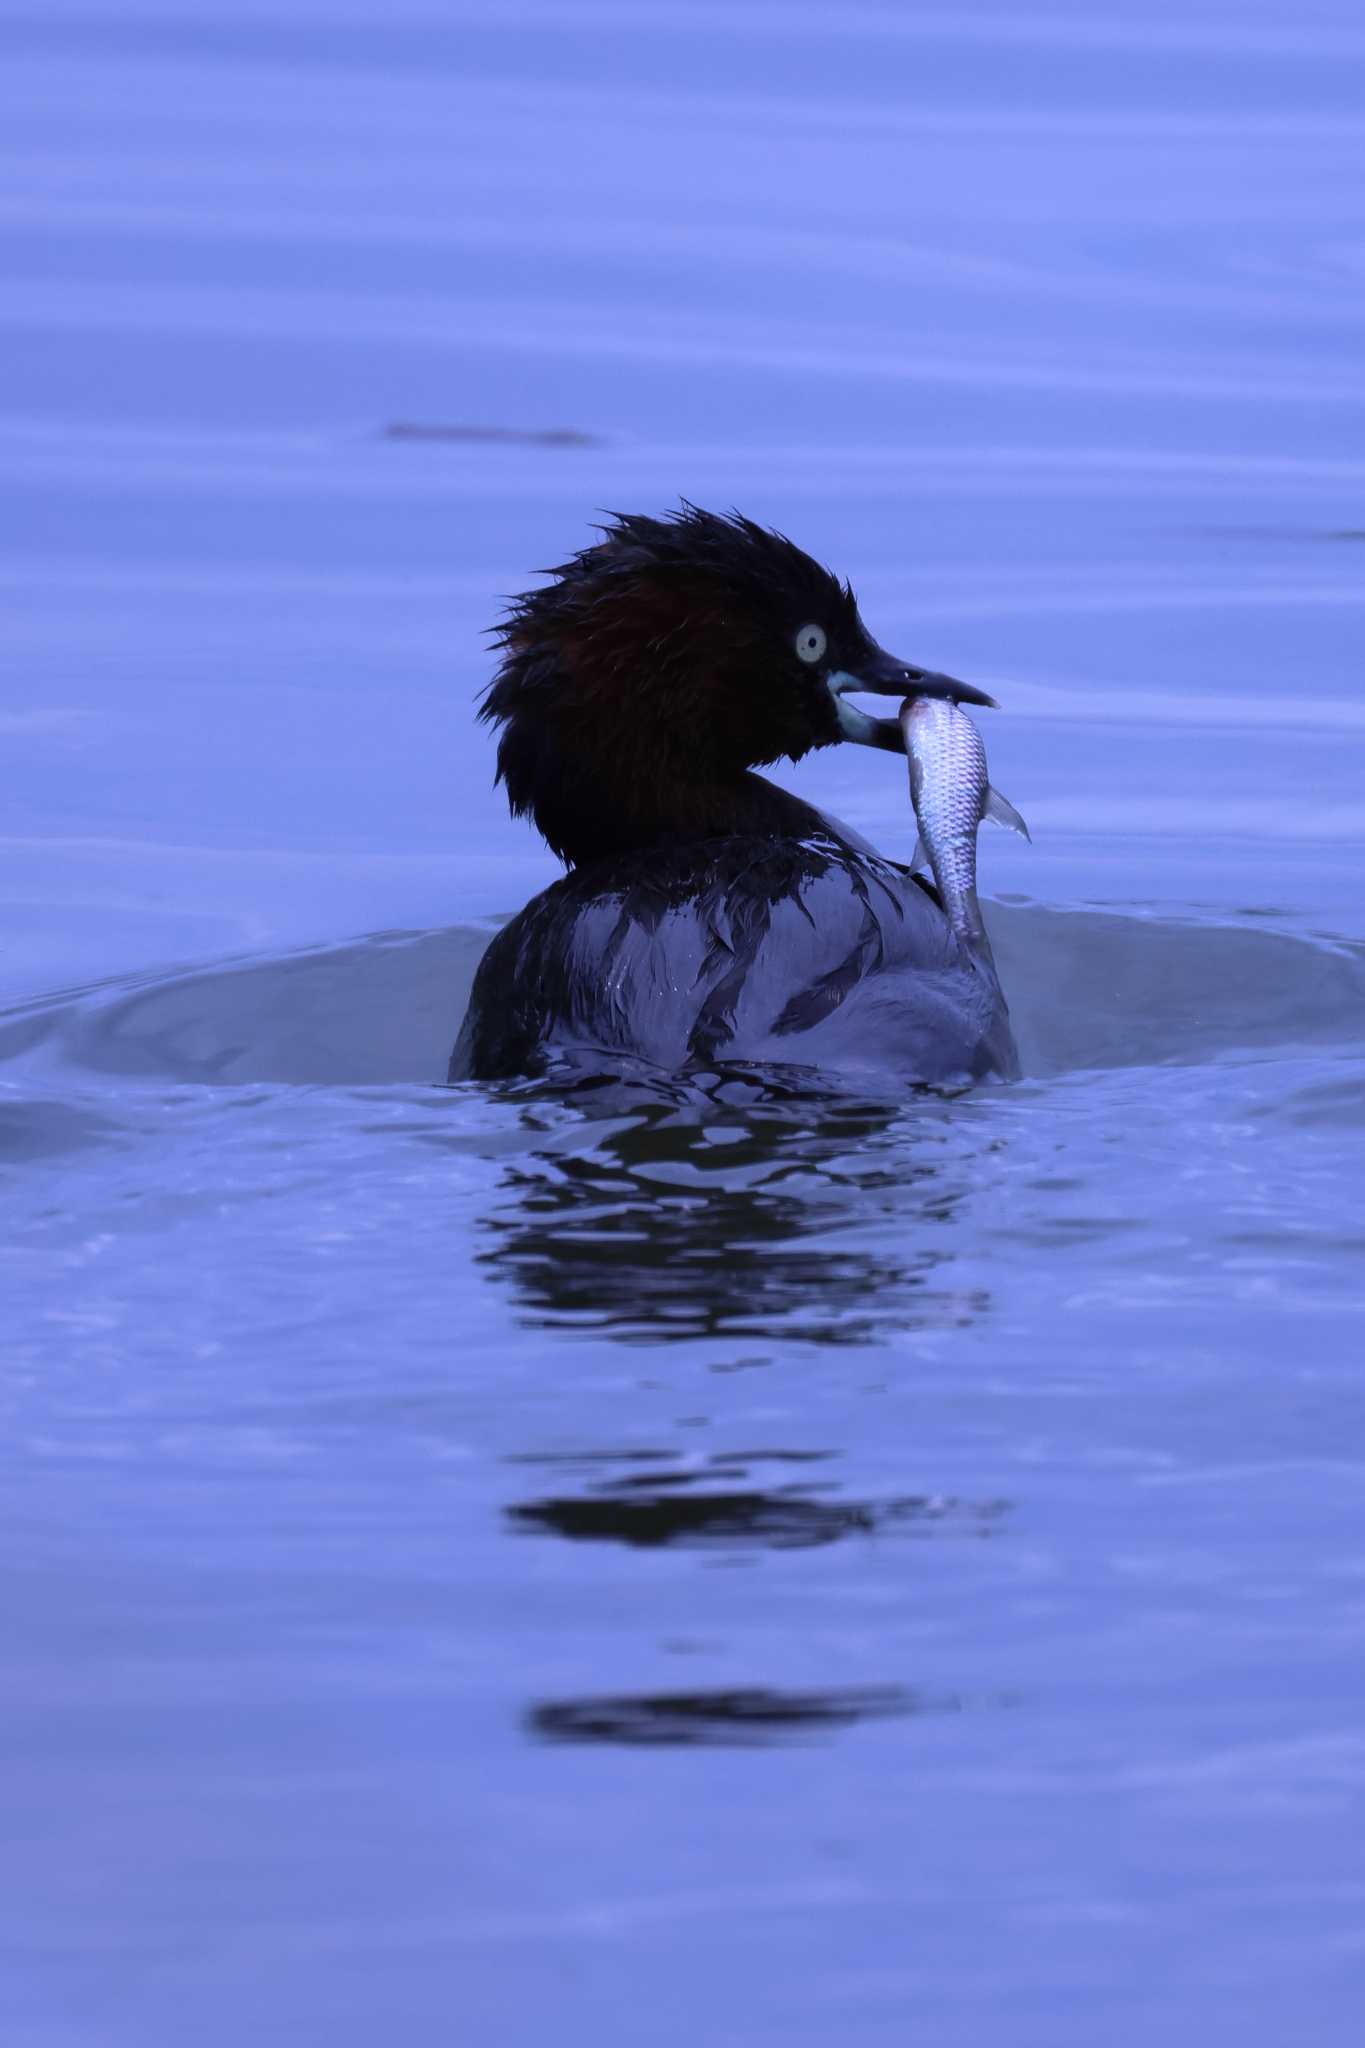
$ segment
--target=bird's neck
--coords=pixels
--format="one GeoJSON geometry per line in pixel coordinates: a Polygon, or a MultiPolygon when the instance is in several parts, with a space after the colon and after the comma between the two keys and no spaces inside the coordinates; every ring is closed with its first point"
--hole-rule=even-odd
{"type": "Polygon", "coordinates": [[[551,847],[570,867],[638,851],[728,837],[800,838],[830,829],[818,810],[751,770],[728,775],[676,762],[642,761],[574,762],[571,749],[538,750],[544,772],[530,777],[519,771],[514,749],[503,748],[500,765],[514,811],[529,815],[551,847]]]}

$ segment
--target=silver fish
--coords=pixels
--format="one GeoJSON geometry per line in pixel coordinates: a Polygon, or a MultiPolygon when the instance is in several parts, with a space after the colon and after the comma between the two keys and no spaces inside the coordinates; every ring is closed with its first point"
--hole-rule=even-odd
{"type": "Polygon", "coordinates": [[[990,786],[983,742],[971,719],[952,701],[911,697],[902,706],[900,718],[908,759],[912,800],[919,830],[911,869],[929,863],[954,934],[969,948],[991,957],[976,894],[976,837],[982,818],[990,817],[1029,839],[1028,828],[1019,813],[990,786]]]}

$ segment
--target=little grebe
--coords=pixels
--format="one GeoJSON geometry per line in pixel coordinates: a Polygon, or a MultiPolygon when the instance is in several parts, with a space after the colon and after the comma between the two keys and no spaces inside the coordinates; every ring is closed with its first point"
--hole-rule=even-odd
{"type": "Polygon", "coordinates": [[[1018,1072],[1008,1013],[989,955],[955,939],[932,887],[882,857],[846,827],[753,771],[844,740],[905,753],[899,721],[873,718],[846,700],[853,691],[992,704],[980,690],[890,657],[864,628],[852,590],[785,538],[744,518],[685,506],[669,517],[617,516],[543,588],[516,599],[495,635],[504,655],[480,716],[501,729],[496,766],[514,815],[528,815],[570,871],[499,931],[483,957],[449,1068],[450,1080],[500,1078],[551,1071],[703,1073],[722,1067],[802,1069],[836,1085],[941,1085],[1018,1072]]]}

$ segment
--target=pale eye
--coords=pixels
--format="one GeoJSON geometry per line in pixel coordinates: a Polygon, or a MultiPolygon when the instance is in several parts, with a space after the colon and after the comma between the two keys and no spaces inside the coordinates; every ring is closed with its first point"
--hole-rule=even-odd
{"type": "Polygon", "coordinates": [[[818,663],[826,652],[827,637],[824,631],[817,623],[802,625],[795,636],[795,650],[800,660],[808,664],[818,663]]]}

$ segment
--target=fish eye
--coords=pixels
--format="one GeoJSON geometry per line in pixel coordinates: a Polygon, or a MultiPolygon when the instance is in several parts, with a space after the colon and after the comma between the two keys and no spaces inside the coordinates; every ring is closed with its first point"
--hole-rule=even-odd
{"type": "Polygon", "coordinates": [[[824,631],[818,624],[808,623],[799,628],[795,637],[795,651],[801,661],[808,664],[814,664],[822,658],[827,648],[827,637],[824,631]]]}

